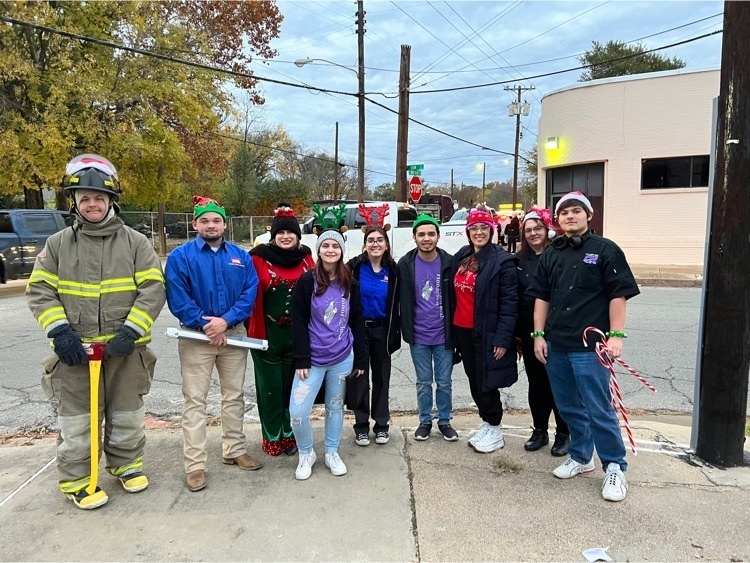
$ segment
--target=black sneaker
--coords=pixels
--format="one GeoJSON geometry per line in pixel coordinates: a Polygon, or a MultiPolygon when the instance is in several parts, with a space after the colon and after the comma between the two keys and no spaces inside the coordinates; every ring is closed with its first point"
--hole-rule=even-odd
{"type": "Polygon", "coordinates": [[[455,441],[459,440],[458,433],[454,430],[450,424],[440,425],[438,427],[443,436],[446,441],[455,441]]]}
{"type": "Polygon", "coordinates": [[[549,439],[548,432],[544,430],[534,428],[531,437],[525,442],[524,446],[525,450],[530,451],[536,451],[549,443],[549,439]]]}
{"type": "Polygon", "coordinates": [[[414,434],[414,438],[420,441],[424,441],[428,439],[432,428],[432,424],[422,423],[416,430],[414,434]]]}
{"type": "Polygon", "coordinates": [[[561,457],[567,455],[570,442],[570,436],[565,434],[556,433],[554,443],[551,449],[551,455],[557,457],[561,457]]]}
{"type": "Polygon", "coordinates": [[[367,446],[370,444],[369,433],[365,432],[358,432],[357,434],[356,432],[355,443],[359,446],[367,446]]]}
{"type": "Polygon", "coordinates": [[[383,430],[376,432],[375,439],[376,444],[383,445],[388,443],[390,438],[389,437],[389,433],[386,431],[381,431],[383,430]]]}

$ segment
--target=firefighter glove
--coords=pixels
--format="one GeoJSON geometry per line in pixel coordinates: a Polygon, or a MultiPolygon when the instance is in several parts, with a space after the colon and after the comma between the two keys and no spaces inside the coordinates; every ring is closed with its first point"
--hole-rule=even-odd
{"type": "Polygon", "coordinates": [[[141,336],[134,330],[127,326],[123,326],[117,333],[108,343],[103,351],[104,359],[108,359],[114,357],[126,357],[132,354],[135,350],[135,341],[141,336]]]}
{"type": "Polygon", "coordinates": [[[80,339],[75,333],[70,325],[66,323],[55,328],[47,335],[53,339],[54,351],[59,358],[61,362],[68,366],[85,365],[88,361],[88,357],[80,339]]]}

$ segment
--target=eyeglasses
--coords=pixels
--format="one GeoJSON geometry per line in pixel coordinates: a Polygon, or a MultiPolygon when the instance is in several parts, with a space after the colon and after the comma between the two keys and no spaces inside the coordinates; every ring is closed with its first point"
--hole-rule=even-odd
{"type": "Polygon", "coordinates": [[[489,226],[485,224],[476,224],[478,225],[473,225],[467,228],[471,232],[476,232],[480,231],[482,232],[486,232],[490,230],[490,226],[489,226]]]}
{"type": "Polygon", "coordinates": [[[540,226],[538,226],[528,229],[524,229],[524,234],[540,233],[544,231],[544,227],[540,226]]]}
{"type": "Polygon", "coordinates": [[[367,238],[366,241],[367,244],[373,244],[377,243],[382,245],[385,241],[386,240],[382,237],[378,237],[380,238],[367,238]]]}

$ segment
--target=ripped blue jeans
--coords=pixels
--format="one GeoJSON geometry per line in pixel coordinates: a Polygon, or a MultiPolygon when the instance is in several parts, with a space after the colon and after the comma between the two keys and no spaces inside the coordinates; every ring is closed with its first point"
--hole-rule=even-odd
{"type": "Polygon", "coordinates": [[[311,452],[313,448],[313,437],[310,417],[314,401],[324,381],[325,383],[325,441],[326,453],[334,452],[338,450],[343,428],[343,421],[344,401],[346,386],[346,377],[353,369],[353,353],[342,362],[331,366],[312,366],[309,370],[308,378],[303,381],[295,374],[292,386],[289,409],[292,428],[300,454],[306,454],[311,452]]]}

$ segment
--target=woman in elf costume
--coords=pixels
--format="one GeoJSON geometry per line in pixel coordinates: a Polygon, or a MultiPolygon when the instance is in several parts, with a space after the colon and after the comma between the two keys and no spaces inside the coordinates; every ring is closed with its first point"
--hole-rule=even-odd
{"type": "Polygon", "coordinates": [[[252,350],[258,408],[262,429],[262,448],[268,455],[279,456],[282,452],[290,456],[296,454],[297,449],[290,422],[288,406],[288,395],[294,373],[292,362],[291,299],[292,291],[301,275],[314,267],[310,248],[301,244],[301,229],[292,209],[288,204],[280,203],[276,210],[271,226],[271,241],[257,246],[249,252],[259,280],[258,293],[248,327],[248,337],[268,339],[269,347],[267,351],[252,350]]]}

